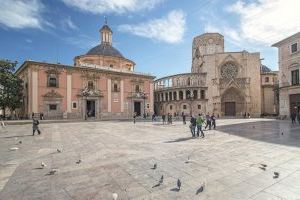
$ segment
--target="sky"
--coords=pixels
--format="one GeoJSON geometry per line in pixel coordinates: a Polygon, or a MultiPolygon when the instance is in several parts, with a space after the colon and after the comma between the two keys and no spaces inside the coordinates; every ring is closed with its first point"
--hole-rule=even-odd
{"type": "Polygon", "coordinates": [[[277,48],[270,45],[300,31],[300,0],[190,0],[186,1],[178,0],[5,0],[0,2],[0,59],[7,59],[18,62],[19,67],[27,59],[38,61],[73,65],[73,58],[78,55],[83,55],[90,49],[100,43],[99,29],[103,26],[106,17],[109,25],[113,31],[113,46],[119,50],[126,58],[133,60],[136,64],[135,70],[141,72],[148,72],[156,76],[157,78],[173,74],[190,72],[192,59],[192,38],[207,32],[218,32],[225,36],[225,51],[239,51],[260,52],[263,64],[274,70],[278,70],[278,63],[277,48]]]}

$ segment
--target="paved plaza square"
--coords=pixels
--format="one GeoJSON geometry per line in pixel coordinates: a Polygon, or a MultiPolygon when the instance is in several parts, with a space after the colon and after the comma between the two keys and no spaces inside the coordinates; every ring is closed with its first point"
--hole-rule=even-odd
{"type": "Polygon", "coordinates": [[[278,199],[293,200],[300,199],[300,125],[292,126],[290,122],[267,119],[219,119],[217,123],[217,130],[205,131],[205,138],[193,139],[187,126],[178,121],[171,125],[164,125],[160,123],[144,122],[121,122],[117,121],[97,122],[47,123],[41,122],[40,127],[42,134],[35,137],[31,136],[32,124],[16,125],[10,125],[0,130],[0,200],[34,200],[38,199],[55,200],[84,200],[88,199],[107,200],[113,199],[113,193],[118,194],[118,199],[207,199],[212,200],[241,199],[264,200],[278,199]],[[176,184],[179,178],[182,184],[179,191],[176,184]],[[156,187],[160,179],[163,174],[163,183],[156,187]],[[52,176],[48,173],[53,169],[58,169],[52,176]],[[203,192],[196,192],[205,183],[203,192]],[[45,167],[41,169],[41,162],[46,163],[45,167]],[[156,162],[158,168],[152,169],[156,162]],[[278,172],[279,176],[274,176],[274,172],[278,172]],[[14,146],[19,149],[13,151],[14,146]],[[61,149],[61,154],[56,150],[61,149]]]}

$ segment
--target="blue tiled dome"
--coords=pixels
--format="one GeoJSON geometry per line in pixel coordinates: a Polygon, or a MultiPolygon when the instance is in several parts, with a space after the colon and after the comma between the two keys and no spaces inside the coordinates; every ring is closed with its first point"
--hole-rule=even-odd
{"type": "Polygon", "coordinates": [[[119,57],[123,58],[123,55],[116,49],[110,45],[108,44],[103,43],[101,44],[96,46],[88,51],[86,55],[99,55],[110,56],[119,57]]]}

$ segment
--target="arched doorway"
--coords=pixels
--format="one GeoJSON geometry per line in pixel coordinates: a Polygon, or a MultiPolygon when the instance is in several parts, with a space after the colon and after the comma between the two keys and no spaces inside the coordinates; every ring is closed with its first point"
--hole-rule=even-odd
{"type": "Polygon", "coordinates": [[[226,116],[235,116],[238,114],[245,112],[245,99],[241,92],[238,89],[234,88],[228,88],[223,94],[221,100],[221,109],[222,113],[226,116]]]}

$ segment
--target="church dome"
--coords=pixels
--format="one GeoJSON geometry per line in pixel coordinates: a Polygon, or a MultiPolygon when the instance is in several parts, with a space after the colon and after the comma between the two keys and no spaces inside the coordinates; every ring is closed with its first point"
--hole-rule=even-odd
{"type": "Polygon", "coordinates": [[[261,65],[261,72],[265,73],[273,71],[271,69],[264,65],[261,65]]]}
{"type": "Polygon", "coordinates": [[[109,44],[107,43],[101,43],[101,44],[94,47],[88,51],[86,55],[99,55],[108,56],[119,57],[123,58],[123,55],[116,49],[109,44]]]}

